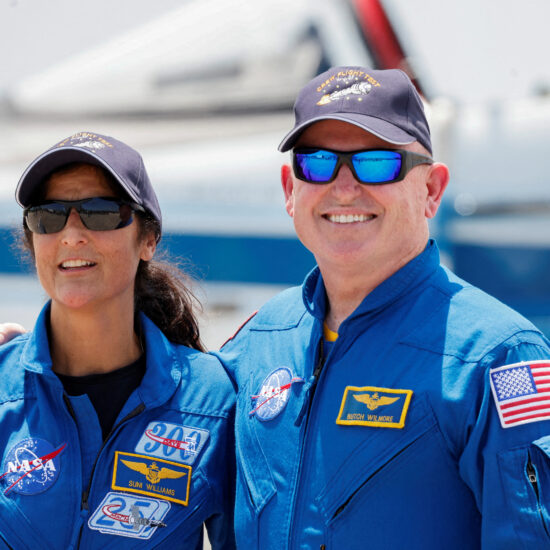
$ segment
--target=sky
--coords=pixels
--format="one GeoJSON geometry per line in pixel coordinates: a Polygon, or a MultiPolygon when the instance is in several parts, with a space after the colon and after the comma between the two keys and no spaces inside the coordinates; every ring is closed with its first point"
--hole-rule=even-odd
{"type": "Polygon", "coordinates": [[[183,5],[182,0],[162,0],[158,2],[147,0],[96,0],[92,1],[66,0],[0,0],[0,89],[4,88],[18,79],[26,76],[93,46],[100,45],[102,41],[146,22],[152,18],[183,5]]]}
{"type": "MultiPolygon", "coordinates": [[[[446,0],[383,0],[397,26],[399,34],[410,53],[414,67],[437,95],[446,95],[465,100],[481,100],[514,97],[550,89],[550,65],[547,60],[550,49],[550,34],[546,29],[550,16],[550,0],[462,0],[458,2],[446,0]]],[[[0,0],[0,91],[21,79],[102,42],[168,11],[199,0],[95,0],[91,2],[67,0],[0,0]]],[[[230,9],[236,0],[220,0],[220,9],[230,9]]]]}
{"type": "Polygon", "coordinates": [[[414,66],[441,95],[453,96],[467,100],[505,99],[528,95],[542,91],[550,93],[550,65],[547,60],[550,49],[550,34],[547,29],[550,18],[550,1],[546,0],[428,0],[385,0],[385,4],[395,20],[404,42],[408,45],[414,66]]]}

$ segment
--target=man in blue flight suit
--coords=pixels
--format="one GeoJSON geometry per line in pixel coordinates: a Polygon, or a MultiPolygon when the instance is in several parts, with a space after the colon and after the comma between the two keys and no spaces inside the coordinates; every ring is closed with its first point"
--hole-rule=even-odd
{"type": "Polygon", "coordinates": [[[441,266],[436,243],[429,238],[428,219],[434,217],[450,177],[446,166],[433,160],[430,133],[421,100],[407,75],[397,70],[380,71],[359,67],[336,67],[315,78],[300,92],[295,105],[296,124],[279,146],[281,151],[291,151],[291,164],[281,168],[287,213],[293,218],[298,237],[314,255],[318,265],[299,288],[288,289],[267,303],[222,349],[219,355],[239,387],[236,433],[238,468],[236,523],[238,546],[249,549],[416,549],[421,550],[538,549],[550,547],[550,348],[541,333],[521,316],[441,266]]]}
{"type": "MultiPolygon", "coordinates": [[[[219,355],[239,387],[236,424],[238,474],[236,526],[239,549],[314,549],[509,550],[550,548],[550,348],[541,333],[521,316],[440,266],[437,245],[429,237],[427,220],[435,215],[449,179],[447,167],[432,160],[430,133],[421,102],[410,80],[400,71],[377,71],[359,67],[336,67],[315,78],[300,92],[295,106],[296,124],[280,145],[281,152],[291,150],[292,164],[281,168],[287,210],[301,240],[313,253],[318,264],[300,287],[287,290],[266,304],[222,349],[219,355]]],[[[0,327],[9,339],[11,326],[0,327]]]]}

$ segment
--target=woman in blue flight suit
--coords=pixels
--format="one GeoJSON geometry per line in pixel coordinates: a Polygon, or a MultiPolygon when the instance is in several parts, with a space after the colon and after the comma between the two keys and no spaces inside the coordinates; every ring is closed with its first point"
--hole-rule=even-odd
{"type": "Polygon", "coordinates": [[[202,548],[204,523],[214,549],[234,549],[233,516],[234,475],[233,438],[234,390],[218,359],[203,353],[193,312],[193,299],[180,272],[176,268],[152,260],[161,232],[161,211],[139,153],[111,137],[83,132],[62,141],[33,161],[21,178],[15,196],[24,209],[25,241],[33,256],[40,282],[49,296],[33,330],[0,348],[0,548],[26,549],[107,548],[202,548]]]}

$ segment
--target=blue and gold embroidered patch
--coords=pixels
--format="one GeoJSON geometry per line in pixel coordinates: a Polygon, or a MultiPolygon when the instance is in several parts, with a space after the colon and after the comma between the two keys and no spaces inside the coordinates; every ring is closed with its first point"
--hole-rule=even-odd
{"type": "Polygon", "coordinates": [[[192,467],[175,462],[138,454],[116,451],[111,488],[115,490],[119,490],[152,496],[181,504],[185,506],[188,505],[192,467]]]}
{"type": "Polygon", "coordinates": [[[412,390],[393,389],[373,387],[364,387],[346,386],[336,423],[342,425],[355,425],[394,428],[403,428],[406,416],[412,395],[412,390]]]}

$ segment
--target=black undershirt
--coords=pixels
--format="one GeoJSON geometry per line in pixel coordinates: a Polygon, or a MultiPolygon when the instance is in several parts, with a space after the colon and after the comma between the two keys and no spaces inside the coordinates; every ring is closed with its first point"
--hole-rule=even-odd
{"type": "Polygon", "coordinates": [[[140,384],[146,370],[145,353],[138,360],[131,364],[108,373],[79,376],[72,376],[56,373],[68,395],[75,396],[87,394],[98,416],[104,441],[110,432],[119,413],[130,395],[140,384]]]}

